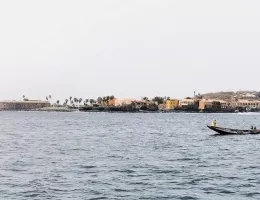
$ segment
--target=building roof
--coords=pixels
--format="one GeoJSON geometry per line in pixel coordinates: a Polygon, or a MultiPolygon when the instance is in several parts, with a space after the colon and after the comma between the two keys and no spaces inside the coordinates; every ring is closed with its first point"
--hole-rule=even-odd
{"type": "Polygon", "coordinates": [[[201,99],[201,101],[202,101],[210,103],[215,102],[226,103],[228,102],[223,100],[209,99],[201,99]]]}
{"type": "Polygon", "coordinates": [[[194,102],[194,99],[183,99],[180,101],[190,102],[194,102]]]}

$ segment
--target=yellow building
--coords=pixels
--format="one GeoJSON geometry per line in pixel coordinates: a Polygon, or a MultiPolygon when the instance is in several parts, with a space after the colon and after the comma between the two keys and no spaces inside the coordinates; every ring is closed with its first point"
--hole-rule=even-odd
{"type": "Polygon", "coordinates": [[[169,110],[175,109],[175,108],[179,106],[179,100],[175,99],[170,99],[172,100],[167,100],[166,103],[166,109],[169,110]]]}

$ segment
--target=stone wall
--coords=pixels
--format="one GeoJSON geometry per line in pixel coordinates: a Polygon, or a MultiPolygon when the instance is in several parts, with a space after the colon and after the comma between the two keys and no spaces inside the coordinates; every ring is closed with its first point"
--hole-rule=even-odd
{"type": "Polygon", "coordinates": [[[1,102],[0,103],[0,110],[31,110],[40,108],[49,107],[51,106],[49,102],[47,101],[3,101],[1,102]]]}

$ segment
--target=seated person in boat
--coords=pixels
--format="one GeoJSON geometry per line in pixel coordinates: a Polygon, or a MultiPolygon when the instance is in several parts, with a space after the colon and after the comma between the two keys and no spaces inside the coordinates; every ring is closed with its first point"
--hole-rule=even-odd
{"type": "Polygon", "coordinates": [[[217,125],[217,124],[216,120],[213,120],[212,124],[215,128],[217,125]]]}

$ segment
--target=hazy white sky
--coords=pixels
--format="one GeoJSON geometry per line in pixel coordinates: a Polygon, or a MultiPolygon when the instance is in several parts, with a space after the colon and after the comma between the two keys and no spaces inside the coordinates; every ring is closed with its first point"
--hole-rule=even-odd
{"type": "Polygon", "coordinates": [[[192,95],[194,90],[202,93],[211,91],[249,89],[260,90],[260,25],[260,0],[254,0],[143,0],[43,0],[1,0],[0,5],[0,99],[20,99],[23,94],[32,99],[43,99],[47,94],[52,94],[53,98],[62,100],[69,96],[96,98],[97,96],[112,95],[120,97],[132,97],[139,98],[143,96],[151,97],[156,95],[169,96],[179,98],[192,95]]]}

